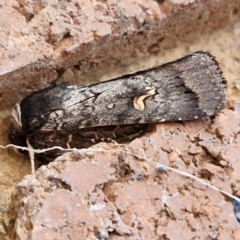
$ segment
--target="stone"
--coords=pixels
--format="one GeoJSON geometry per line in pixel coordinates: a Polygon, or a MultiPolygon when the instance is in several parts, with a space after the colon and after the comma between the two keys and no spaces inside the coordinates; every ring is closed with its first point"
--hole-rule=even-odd
{"type": "Polygon", "coordinates": [[[11,107],[23,97],[33,91],[44,88],[56,79],[62,78],[58,81],[80,84],[99,81],[102,75],[108,72],[125,67],[137,59],[132,58],[138,54],[142,57],[147,54],[157,53],[164,49],[175,46],[180,42],[190,41],[202,34],[226,25],[232,13],[237,12],[239,5],[238,0],[220,1],[175,1],[171,0],[163,1],[143,0],[139,1],[127,0],[102,2],[81,0],[65,1],[4,1],[0,5],[0,24],[1,28],[0,35],[1,43],[0,56],[0,108],[11,107]]]}

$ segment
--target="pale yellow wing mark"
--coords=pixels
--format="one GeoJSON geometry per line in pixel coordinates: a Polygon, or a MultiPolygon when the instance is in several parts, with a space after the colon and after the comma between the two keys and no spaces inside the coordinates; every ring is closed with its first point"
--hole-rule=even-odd
{"type": "Polygon", "coordinates": [[[146,92],[145,94],[140,96],[134,97],[133,102],[133,107],[137,110],[141,111],[145,109],[145,105],[144,100],[147,98],[156,94],[156,88],[152,87],[146,87],[145,90],[146,88],[146,92]]]}

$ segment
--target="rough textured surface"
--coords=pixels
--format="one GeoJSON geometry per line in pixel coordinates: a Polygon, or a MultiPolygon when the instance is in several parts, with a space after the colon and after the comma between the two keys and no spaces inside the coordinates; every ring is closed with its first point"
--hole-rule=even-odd
{"type": "Polygon", "coordinates": [[[178,42],[186,42],[206,32],[226,25],[231,15],[237,14],[239,9],[239,1],[235,0],[226,1],[222,0],[216,1],[194,0],[177,1],[169,0],[162,1],[144,0],[139,1],[129,0],[122,0],[117,2],[113,0],[100,2],[80,0],[64,1],[37,1],[13,0],[9,2],[0,4],[0,37],[1,41],[0,76],[0,107],[11,106],[28,93],[37,89],[43,88],[64,72],[63,80],[79,83],[86,81],[98,81],[100,76],[113,68],[125,66],[131,62],[130,58],[141,53],[156,53],[166,48],[176,46],[178,42]],[[8,94],[17,93],[9,99],[8,94]]]}
{"type": "Polygon", "coordinates": [[[234,215],[231,201],[218,192],[213,190],[194,180],[188,179],[169,171],[161,173],[146,161],[138,159],[125,153],[131,153],[194,175],[231,194],[239,194],[240,185],[239,180],[239,146],[240,112],[236,110],[226,110],[211,121],[208,117],[202,120],[179,123],[169,123],[156,125],[151,134],[131,142],[127,148],[103,143],[96,145],[94,149],[84,153],[67,153],[47,166],[43,166],[33,175],[26,176],[17,186],[12,196],[12,201],[8,215],[10,222],[8,226],[13,239],[145,239],[215,239],[233,239],[239,230],[239,224],[234,215]],[[105,150],[98,152],[98,147],[105,150]]]}
{"type": "MultiPolygon", "coordinates": [[[[64,74],[62,80],[82,83],[94,81],[98,81],[100,76],[105,73],[101,79],[123,74],[123,70],[129,72],[171,60],[197,50],[209,51],[216,57],[220,64],[229,86],[234,86],[228,93],[228,107],[233,110],[227,110],[227,115],[221,115],[223,125],[216,129],[218,133],[212,136],[205,133],[200,138],[187,140],[191,147],[187,150],[189,154],[201,156],[202,148],[207,156],[205,165],[197,165],[196,173],[206,179],[213,176],[215,185],[220,186],[224,183],[228,191],[240,196],[238,183],[239,175],[239,165],[238,152],[233,152],[240,147],[239,138],[237,132],[233,133],[231,125],[234,122],[236,128],[240,125],[235,120],[239,115],[235,113],[240,110],[240,89],[239,85],[240,67],[240,46],[239,39],[240,33],[239,10],[239,1],[185,1],[174,1],[164,0],[160,8],[165,14],[162,21],[154,21],[164,32],[166,38],[155,37],[155,31],[162,32],[149,25],[143,24],[145,30],[135,38],[131,38],[137,29],[135,17],[117,18],[123,25],[119,25],[113,36],[120,32],[125,32],[115,43],[116,48],[103,49],[98,45],[88,53],[86,49],[91,49],[87,44],[81,45],[78,51],[72,53],[70,57],[77,57],[81,64],[67,70],[64,74]],[[234,23],[207,35],[203,33],[226,24],[229,18],[234,23]],[[217,157],[219,153],[219,147],[224,144],[223,159],[217,157]],[[225,134],[232,133],[222,138],[218,131],[225,134]],[[223,178],[218,181],[218,170],[223,178]],[[119,68],[120,65],[127,65],[125,69],[119,68]],[[199,20],[197,18],[200,11],[202,14],[199,20]],[[118,44],[121,44],[122,48],[117,48],[118,44]],[[173,15],[180,21],[174,20],[173,15]],[[225,174],[228,181],[224,181],[225,174]],[[129,58],[130,54],[135,59],[129,58]],[[194,36],[196,40],[191,42],[194,36]],[[167,46],[173,47],[167,50],[167,46]],[[140,50],[144,54],[139,54],[140,50]],[[84,48],[86,51],[83,55],[84,48]],[[161,54],[157,54],[159,50],[161,54]]],[[[53,66],[57,62],[56,57],[65,59],[65,54],[58,53],[64,48],[66,42],[72,39],[70,35],[62,41],[53,44],[49,41],[50,53],[46,54],[44,43],[28,44],[31,39],[43,40],[37,29],[49,29],[41,26],[44,18],[25,34],[22,29],[32,21],[21,22],[13,13],[23,20],[18,1],[7,1],[8,7],[1,2],[1,39],[1,54],[0,65],[1,73],[0,92],[2,105],[6,103],[10,106],[23,96],[34,89],[45,87],[46,83],[57,76],[53,66]],[[32,50],[37,47],[42,54],[32,50]],[[34,56],[37,56],[37,65],[34,56]],[[13,89],[17,89],[13,95],[13,89]]],[[[187,189],[188,195],[187,201],[193,204],[199,203],[199,208],[194,209],[198,214],[188,215],[189,228],[180,228],[184,225],[178,218],[169,220],[168,230],[164,228],[166,234],[177,234],[176,229],[183,229],[186,234],[193,232],[197,234],[203,234],[199,229],[204,225],[206,231],[209,222],[213,222],[209,228],[209,234],[217,229],[221,234],[219,238],[215,233],[205,239],[238,239],[239,233],[233,213],[230,198],[220,202],[221,197],[212,190],[208,190],[212,200],[208,208],[208,199],[201,198],[201,194],[195,196],[192,190],[189,191],[189,181],[185,181],[183,177],[168,173],[169,177],[164,174],[159,177],[165,176],[164,181],[155,182],[155,176],[151,176],[151,183],[157,184],[159,190],[166,181],[165,189],[187,189]],[[209,219],[205,218],[204,212],[216,217],[209,219]],[[228,224],[229,216],[233,222],[228,224]],[[217,209],[219,211],[209,214],[217,209]]],[[[0,189],[1,193],[0,204],[0,239],[8,239],[3,221],[10,201],[10,196],[16,185],[24,176],[30,173],[30,165],[27,157],[16,154],[11,150],[0,150],[0,189]]],[[[2,146],[9,143],[7,138],[8,132],[10,109],[0,112],[0,140],[2,146]]],[[[170,155],[163,150],[156,153],[164,164],[174,161],[174,167],[182,166],[181,156],[177,157],[179,153],[170,155]]],[[[119,13],[126,6],[124,10],[129,14],[136,11],[133,1],[120,1],[112,5],[119,13]]],[[[126,225],[135,221],[135,216],[130,214],[123,218],[121,212],[119,213],[126,225]]],[[[158,231],[168,224],[165,217],[158,216],[158,231]]],[[[17,210],[17,201],[21,197],[15,191],[16,204],[12,203],[13,211],[10,219],[13,220],[17,210]]],[[[202,129],[201,124],[190,123],[192,133],[202,129]]],[[[174,190],[171,207],[176,203],[182,203],[173,199],[182,200],[174,195],[178,190],[174,190]]],[[[32,9],[25,7],[32,2],[22,1],[21,9],[32,9]]],[[[28,203],[27,199],[23,197],[22,202],[25,207],[28,203]]],[[[128,183],[123,177],[115,183],[122,180],[126,187],[128,183]]],[[[143,194],[144,190],[139,182],[139,192],[143,194]]],[[[93,232],[84,228],[85,234],[93,234],[93,232]]],[[[140,175],[132,175],[132,178],[142,179],[140,175]]],[[[84,29],[88,29],[89,25],[83,21],[84,29]]],[[[179,207],[171,211],[178,214],[179,207]]],[[[31,225],[26,225],[21,227],[31,229],[31,225]]],[[[172,135],[166,128],[165,135],[172,135]]],[[[91,2],[83,1],[91,8],[91,2]]],[[[198,162],[198,158],[194,158],[194,165],[198,162]]],[[[45,203],[46,192],[42,192],[45,203]]],[[[103,159],[110,158],[105,153],[103,159]]],[[[118,171],[121,165],[117,165],[117,169],[112,171],[118,171]]],[[[102,231],[102,239],[107,235],[102,231]]],[[[90,13],[87,18],[94,18],[90,13]]],[[[122,203],[118,201],[117,208],[122,203]]],[[[172,216],[170,211],[166,216],[172,216]]],[[[55,4],[53,0],[48,3],[55,4]]],[[[143,13],[148,12],[144,8],[143,13]]],[[[110,199],[114,203],[114,197],[110,199]]],[[[20,233],[19,228],[15,231],[20,233]]],[[[47,14],[44,20],[47,21],[47,14]]],[[[179,237],[172,237],[173,240],[179,237]]],[[[192,161],[192,156],[188,161],[192,161]]],[[[122,222],[115,220],[116,223],[122,222]]],[[[155,169],[151,170],[156,173],[155,169]]],[[[196,239],[204,239],[200,237],[196,239]]]]}

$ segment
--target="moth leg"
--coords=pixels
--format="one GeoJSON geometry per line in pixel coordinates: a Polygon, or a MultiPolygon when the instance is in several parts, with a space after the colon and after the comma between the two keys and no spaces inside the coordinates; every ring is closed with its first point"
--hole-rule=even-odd
{"type": "Polygon", "coordinates": [[[69,134],[67,139],[67,143],[66,144],[68,149],[72,148],[71,147],[70,144],[72,140],[72,134],[69,134]]]}
{"type": "Polygon", "coordinates": [[[108,135],[112,135],[112,137],[108,137],[104,136],[104,133],[96,132],[94,132],[95,138],[96,139],[102,141],[109,141],[113,139],[111,138],[116,138],[115,132],[113,131],[109,132],[108,131],[108,135]]]}
{"type": "Polygon", "coordinates": [[[88,135],[93,135],[93,137],[94,138],[90,139],[93,143],[97,142],[94,140],[100,140],[104,138],[104,135],[99,132],[91,131],[90,132],[89,130],[88,135]]]}
{"type": "Polygon", "coordinates": [[[112,143],[113,141],[116,142],[111,138],[101,138],[101,141],[106,142],[112,143]]]}
{"type": "Polygon", "coordinates": [[[111,139],[111,143],[113,143],[115,147],[120,146],[125,146],[125,144],[124,143],[120,143],[116,141],[113,139],[111,139]]]}
{"type": "MultiPolygon", "coordinates": [[[[117,137],[115,133],[115,131],[112,131],[113,138],[116,139],[117,137]]],[[[118,129],[118,126],[117,127],[118,129]]]]}
{"type": "Polygon", "coordinates": [[[91,139],[92,143],[106,142],[110,142],[115,141],[111,138],[94,138],[96,139],[91,139]]]}

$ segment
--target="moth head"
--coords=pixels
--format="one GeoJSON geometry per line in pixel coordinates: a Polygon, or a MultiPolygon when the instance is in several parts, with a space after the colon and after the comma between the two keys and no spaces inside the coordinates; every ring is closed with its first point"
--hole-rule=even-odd
{"type": "MultiPolygon", "coordinates": [[[[19,146],[26,147],[26,136],[22,131],[21,113],[20,105],[18,104],[16,104],[12,111],[11,119],[11,123],[9,133],[9,138],[11,142],[15,145],[19,146]]],[[[21,153],[23,152],[21,151],[17,151],[21,153]]]]}

